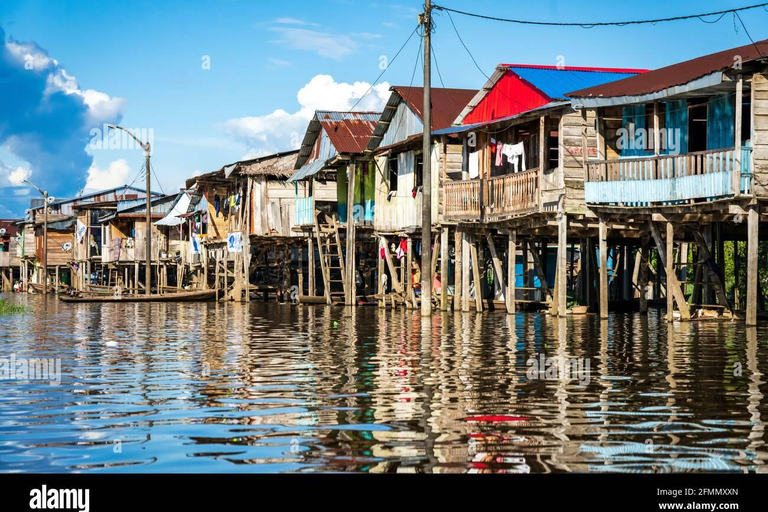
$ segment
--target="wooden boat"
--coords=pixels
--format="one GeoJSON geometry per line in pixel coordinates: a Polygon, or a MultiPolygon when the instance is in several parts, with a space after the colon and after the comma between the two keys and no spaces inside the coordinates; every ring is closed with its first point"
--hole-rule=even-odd
{"type": "MultiPolygon", "coordinates": [[[[28,283],[29,289],[34,293],[40,293],[40,294],[44,293],[44,285],[40,283],[28,283]]],[[[55,293],[56,291],[54,285],[48,285],[48,289],[49,293],[55,293]]],[[[62,292],[66,290],[66,286],[60,284],[59,288],[59,292],[62,292]]]]}
{"type": "Polygon", "coordinates": [[[59,299],[63,302],[78,303],[111,302],[117,303],[130,302],[177,302],[206,301],[215,300],[217,296],[217,290],[199,290],[197,291],[182,292],[162,294],[140,295],[123,295],[119,297],[104,295],[88,295],[78,296],[58,295],[59,299]]]}

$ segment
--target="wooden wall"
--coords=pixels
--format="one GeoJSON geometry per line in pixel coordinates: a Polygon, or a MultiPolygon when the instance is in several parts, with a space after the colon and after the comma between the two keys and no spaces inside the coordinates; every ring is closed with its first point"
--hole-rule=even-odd
{"type": "Polygon", "coordinates": [[[594,109],[582,109],[578,111],[568,112],[561,117],[559,129],[559,136],[560,146],[559,157],[565,191],[565,212],[579,214],[587,211],[584,195],[584,185],[585,175],[583,157],[584,150],[582,134],[586,132],[587,159],[594,159],[598,157],[596,132],[595,125],[596,114],[594,109]]]}
{"type": "Polygon", "coordinates": [[[752,108],[752,117],[753,135],[752,139],[754,171],[755,194],[760,197],[768,198],[768,75],[758,73],[752,76],[752,93],[753,97],[752,108]]]}

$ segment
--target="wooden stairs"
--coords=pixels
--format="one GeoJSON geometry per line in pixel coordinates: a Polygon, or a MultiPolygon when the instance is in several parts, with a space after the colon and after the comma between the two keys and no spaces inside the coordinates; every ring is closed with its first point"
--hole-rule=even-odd
{"type": "Polygon", "coordinates": [[[315,236],[318,249],[324,288],[324,294],[327,304],[344,304],[346,292],[345,275],[345,259],[339,233],[338,221],[335,215],[328,215],[318,211],[315,215],[315,236]]]}

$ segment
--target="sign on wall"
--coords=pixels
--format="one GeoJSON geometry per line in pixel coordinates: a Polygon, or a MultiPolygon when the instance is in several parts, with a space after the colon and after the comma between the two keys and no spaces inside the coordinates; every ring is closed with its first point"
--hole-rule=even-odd
{"type": "Polygon", "coordinates": [[[233,232],[228,234],[227,245],[227,249],[229,253],[238,253],[242,252],[242,232],[233,232]]]}

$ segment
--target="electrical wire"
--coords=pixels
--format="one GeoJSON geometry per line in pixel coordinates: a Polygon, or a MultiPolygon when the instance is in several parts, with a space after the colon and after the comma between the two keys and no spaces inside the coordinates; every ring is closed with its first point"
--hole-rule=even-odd
{"type": "Polygon", "coordinates": [[[445,85],[443,81],[439,66],[434,49],[434,47],[431,43],[430,45],[432,57],[434,59],[435,63],[435,67],[437,71],[440,82],[443,88],[445,88],[445,85]]]}
{"type": "Polygon", "coordinates": [[[596,22],[592,23],[580,22],[550,22],[526,20],[502,18],[463,11],[433,4],[433,8],[441,11],[452,12],[466,16],[495,21],[528,25],[549,26],[572,27],[591,28],[601,26],[619,26],[621,27],[630,25],[651,24],[692,19],[697,19],[712,24],[701,18],[719,15],[718,22],[725,14],[738,12],[768,6],[768,2],[754,5],[706,13],[686,15],[673,17],[644,20],[638,20],[607,22],[596,22]]]}
{"type": "Polygon", "coordinates": [[[366,91],[357,101],[346,113],[351,113],[357,106],[361,102],[364,97],[366,97],[394,62],[399,55],[406,46],[413,36],[418,30],[419,26],[417,25],[406,40],[404,44],[400,48],[392,59],[393,60],[389,61],[385,67],[375,80],[371,82],[369,87],[366,91]]]}

